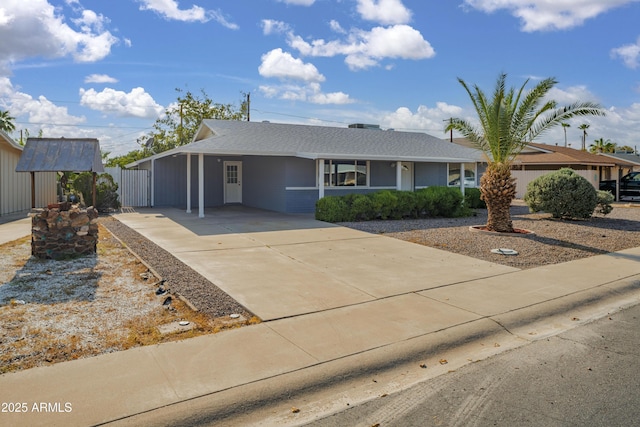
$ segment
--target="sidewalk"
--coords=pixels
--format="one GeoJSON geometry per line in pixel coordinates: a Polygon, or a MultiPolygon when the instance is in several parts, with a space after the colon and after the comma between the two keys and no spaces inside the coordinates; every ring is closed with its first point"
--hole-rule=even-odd
{"type": "MultiPolygon", "coordinates": [[[[194,261],[198,270],[231,294],[268,321],[261,324],[183,341],[139,348],[0,376],[0,402],[26,403],[24,413],[0,413],[0,426],[9,425],[92,425],[121,420],[116,424],[135,425],[183,406],[193,415],[212,416],[275,401],[291,406],[288,399],[307,389],[335,383],[337,378],[346,379],[369,375],[410,361],[415,369],[412,379],[438,372],[437,360],[447,359],[447,370],[571,327],[640,300],[640,248],[522,271],[407,243],[332,226],[304,218],[287,217],[285,224],[274,217],[237,220],[234,214],[218,225],[181,214],[155,210],[118,218],[184,260],[194,261]],[[417,367],[416,360],[429,360],[430,370],[417,367]],[[221,264],[236,274],[220,274],[221,264]]],[[[283,418],[295,420],[295,415],[288,411],[283,418]]],[[[0,235],[5,235],[5,224],[0,226],[0,235]]]]}

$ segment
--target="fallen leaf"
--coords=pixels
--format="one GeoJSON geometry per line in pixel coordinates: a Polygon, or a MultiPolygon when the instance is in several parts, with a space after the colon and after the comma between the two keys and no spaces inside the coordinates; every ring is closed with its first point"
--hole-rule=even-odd
{"type": "Polygon", "coordinates": [[[427,366],[424,362],[423,364],[420,364],[419,366],[424,369],[428,367],[427,366]]]}
{"type": "Polygon", "coordinates": [[[292,407],[291,410],[292,413],[299,413],[300,411],[300,409],[295,407],[292,407]]]}
{"type": "Polygon", "coordinates": [[[439,363],[442,365],[444,365],[448,363],[449,362],[445,359],[440,359],[439,363]]]}

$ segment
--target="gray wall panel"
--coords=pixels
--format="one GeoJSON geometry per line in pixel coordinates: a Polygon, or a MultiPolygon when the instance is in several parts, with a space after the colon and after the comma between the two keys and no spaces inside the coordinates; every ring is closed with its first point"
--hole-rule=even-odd
{"type": "Polygon", "coordinates": [[[447,186],[447,163],[415,163],[414,167],[415,181],[415,187],[436,186],[447,186]]]}

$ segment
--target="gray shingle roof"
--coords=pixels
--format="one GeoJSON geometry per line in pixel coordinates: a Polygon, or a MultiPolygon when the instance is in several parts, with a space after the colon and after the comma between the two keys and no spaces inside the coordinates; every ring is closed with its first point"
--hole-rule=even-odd
{"type": "Polygon", "coordinates": [[[480,151],[460,146],[424,133],[302,125],[206,119],[203,122],[192,143],[160,154],[155,157],[186,153],[196,154],[289,156],[313,159],[349,159],[434,162],[475,162],[483,159],[480,151]]]}
{"type": "Polygon", "coordinates": [[[85,171],[98,172],[104,172],[98,139],[76,139],[54,138],[28,138],[16,168],[16,172],[46,172],[68,171],[81,172],[85,171]]]}

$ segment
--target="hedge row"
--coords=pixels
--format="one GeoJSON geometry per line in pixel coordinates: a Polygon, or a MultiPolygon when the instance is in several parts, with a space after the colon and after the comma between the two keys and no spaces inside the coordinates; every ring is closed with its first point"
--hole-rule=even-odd
{"type": "Polygon", "coordinates": [[[342,196],[327,196],[317,201],[315,215],[316,219],[327,222],[342,222],[359,221],[430,217],[452,217],[467,216],[471,214],[471,209],[484,207],[484,203],[480,199],[480,191],[475,188],[465,189],[465,203],[459,188],[434,186],[414,191],[384,190],[367,194],[349,194],[342,196]]]}

